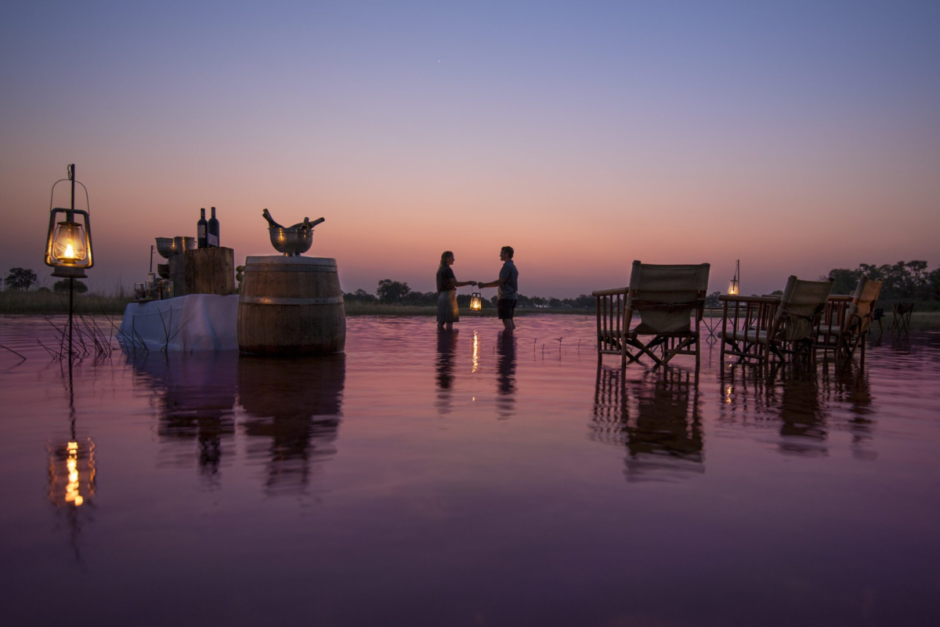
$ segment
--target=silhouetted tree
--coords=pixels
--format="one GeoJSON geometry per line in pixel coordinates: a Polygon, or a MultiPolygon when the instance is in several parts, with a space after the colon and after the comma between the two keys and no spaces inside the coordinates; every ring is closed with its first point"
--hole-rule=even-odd
{"type": "Polygon", "coordinates": [[[354,292],[344,294],[344,300],[348,302],[371,303],[377,302],[377,297],[360,288],[354,292]]]}
{"type": "Polygon", "coordinates": [[[7,289],[16,290],[28,290],[32,285],[38,281],[38,277],[33,270],[16,267],[10,269],[9,273],[3,281],[7,289]]]}
{"type": "Polygon", "coordinates": [[[380,302],[385,303],[401,303],[411,290],[406,282],[399,282],[388,279],[383,279],[378,282],[378,286],[376,294],[380,302]]]}

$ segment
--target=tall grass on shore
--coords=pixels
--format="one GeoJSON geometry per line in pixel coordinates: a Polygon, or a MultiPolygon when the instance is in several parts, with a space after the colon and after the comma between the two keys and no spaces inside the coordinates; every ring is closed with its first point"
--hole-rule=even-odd
{"type": "MultiPolygon", "coordinates": [[[[0,314],[30,314],[37,315],[68,314],[69,296],[67,292],[61,293],[43,290],[22,291],[16,290],[5,290],[0,293],[0,314]]],[[[84,315],[123,314],[127,304],[133,301],[132,294],[126,293],[123,287],[119,287],[110,295],[94,293],[74,294],[74,313],[84,315]]]]}

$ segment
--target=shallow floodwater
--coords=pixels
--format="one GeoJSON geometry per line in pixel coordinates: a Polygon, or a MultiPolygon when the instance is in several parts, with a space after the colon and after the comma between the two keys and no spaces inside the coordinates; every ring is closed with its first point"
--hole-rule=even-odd
{"type": "Polygon", "coordinates": [[[940,334],[872,340],[865,367],[771,370],[721,366],[717,346],[705,349],[698,373],[691,358],[677,358],[678,367],[655,371],[633,364],[622,374],[614,357],[598,370],[591,317],[536,316],[519,318],[515,340],[502,339],[495,319],[463,319],[456,335],[438,334],[431,318],[349,319],[347,353],[333,358],[283,361],[224,354],[125,354],[77,363],[70,374],[39,345],[55,344],[53,328],[43,318],[0,318],[0,343],[28,358],[0,349],[0,556],[3,597],[0,620],[4,625],[285,625],[938,625],[940,612],[940,334]]]}

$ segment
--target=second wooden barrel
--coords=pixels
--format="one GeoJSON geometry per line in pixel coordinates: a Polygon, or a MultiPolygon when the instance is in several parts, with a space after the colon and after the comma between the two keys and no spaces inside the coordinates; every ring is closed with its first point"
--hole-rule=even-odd
{"type": "Polygon", "coordinates": [[[345,312],[335,259],[294,256],[258,256],[247,258],[240,289],[237,322],[238,346],[243,353],[289,356],[328,354],[343,352],[345,345],[345,312]]]}

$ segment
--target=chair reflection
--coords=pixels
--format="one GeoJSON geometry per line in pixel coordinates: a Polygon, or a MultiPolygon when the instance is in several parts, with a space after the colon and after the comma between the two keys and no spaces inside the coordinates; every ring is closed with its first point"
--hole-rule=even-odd
{"type": "Polygon", "coordinates": [[[822,401],[818,377],[815,369],[801,368],[785,369],[781,382],[780,413],[781,420],[779,449],[782,453],[806,456],[828,456],[828,437],[827,410],[822,401]]]}
{"type": "Polygon", "coordinates": [[[764,368],[754,368],[744,364],[727,364],[721,380],[722,392],[722,409],[719,423],[779,429],[778,451],[788,455],[813,456],[828,456],[828,411],[824,402],[815,365],[798,361],[789,363],[775,362],[764,368]]]}
{"type": "Polygon", "coordinates": [[[250,460],[265,460],[267,465],[266,491],[273,495],[306,492],[312,469],[336,455],[335,442],[342,410],[342,400],[345,382],[345,354],[311,358],[285,359],[242,356],[238,361],[239,402],[247,415],[243,430],[249,438],[247,453],[250,460]]]}
{"type": "MultiPolygon", "coordinates": [[[[159,420],[157,432],[161,442],[182,444],[196,441],[198,445],[196,457],[200,473],[209,484],[217,484],[220,480],[220,467],[227,450],[232,451],[234,438],[234,410],[236,395],[236,382],[237,352],[221,352],[165,353],[132,353],[127,356],[138,376],[138,381],[143,381],[152,393],[159,420]]],[[[184,467],[192,463],[191,448],[174,446],[168,449],[170,465],[184,467]]]]}
{"type": "Polygon", "coordinates": [[[647,371],[641,381],[626,381],[623,370],[598,366],[590,439],[624,446],[627,450],[624,475],[628,482],[656,480],[675,480],[704,471],[704,443],[697,373],[673,368],[647,371]]]}
{"type": "Polygon", "coordinates": [[[822,372],[827,401],[833,401],[847,404],[850,415],[846,427],[851,435],[852,458],[864,461],[877,459],[877,453],[869,448],[873,438],[873,428],[876,423],[873,417],[875,413],[869,378],[867,369],[850,362],[849,367],[833,368],[833,376],[830,377],[828,367],[822,372]]]}
{"type": "Polygon", "coordinates": [[[458,340],[458,334],[444,329],[438,329],[437,335],[436,370],[437,398],[435,405],[440,415],[448,415],[452,410],[452,389],[454,381],[455,356],[458,340]]]}

